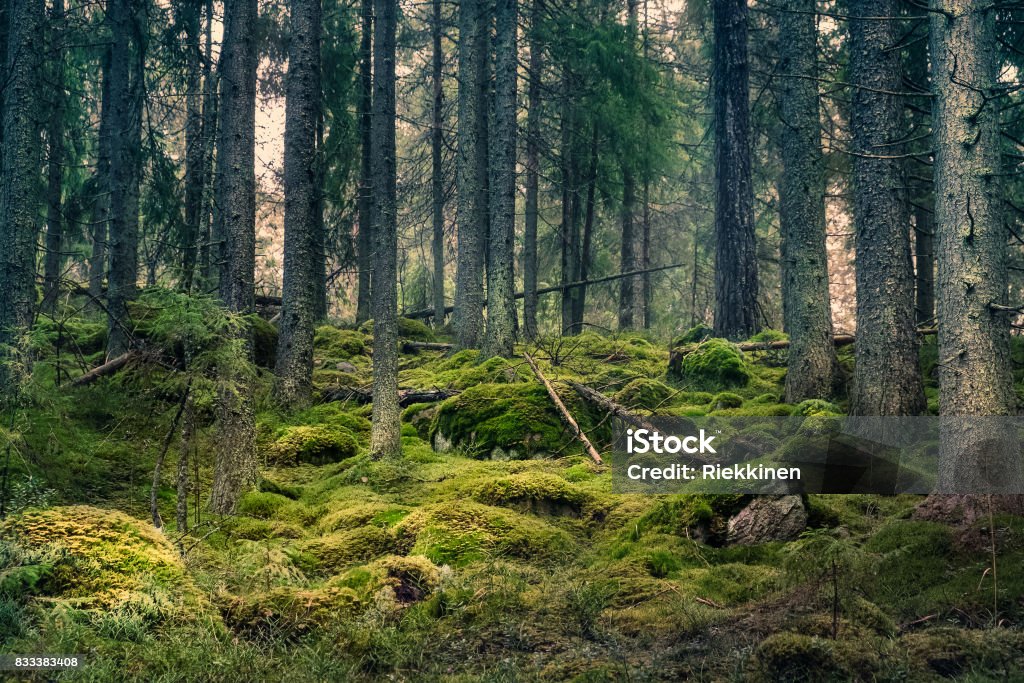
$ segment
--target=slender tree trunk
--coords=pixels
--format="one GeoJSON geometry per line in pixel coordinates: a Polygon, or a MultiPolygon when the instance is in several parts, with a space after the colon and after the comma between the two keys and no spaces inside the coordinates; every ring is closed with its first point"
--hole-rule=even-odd
{"type": "Polygon", "coordinates": [[[111,156],[109,196],[110,212],[109,235],[109,266],[107,304],[109,332],[107,347],[107,359],[123,355],[130,347],[128,303],[136,297],[138,276],[139,208],[139,188],[141,169],[141,119],[142,115],[144,47],[141,38],[136,0],[109,0],[107,18],[111,28],[112,42],[110,74],[112,115],[111,126],[111,156]]]}
{"type": "Polygon", "coordinates": [[[508,357],[512,355],[517,328],[517,317],[515,304],[514,251],[517,128],[517,43],[518,15],[517,0],[496,0],[495,67],[495,91],[493,101],[493,125],[489,147],[491,158],[489,166],[490,220],[488,240],[489,260],[487,271],[487,322],[485,351],[489,355],[508,357]]]}
{"type": "Polygon", "coordinates": [[[782,6],[779,15],[779,49],[778,81],[781,87],[779,98],[781,118],[783,172],[780,185],[782,251],[782,285],[784,324],[791,340],[786,378],[786,401],[794,403],[813,398],[827,398],[832,395],[839,369],[832,340],[833,331],[829,293],[826,244],[825,183],[826,171],[821,150],[820,117],[817,81],[815,0],[790,0],[782,6]]]}
{"type": "Polygon", "coordinates": [[[284,267],[282,304],[276,365],[275,396],[285,404],[299,404],[308,401],[312,393],[313,339],[317,317],[316,296],[318,281],[323,279],[323,261],[319,259],[315,244],[318,231],[317,134],[322,96],[320,54],[321,10],[320,0],[295,0],[291,5],[289,56],[286,83],[286,109],[284,171],[285,212],[284,219],[284,267]]]}
{"type": "Polygon", "coordinates": [[[935,224],[933,211],[924,206],[914,207],[915,253],[915,263],[916,297],[915,310],[917,327],[928,325],[935,319],[935,224]]]}
{"type": "MultiPolygon", "coordinates": [[[[939,376],[942,414],[950,416],[996,416],[1012,414],[1016,402],[1013,390],[1008,316],[995,308],[1007,303],[1007,262],[1006,233],[1001,214],[999,106],[994,96],[998,66],[994,7],[978,0],[941,0],[930,20],[934,86],[935,196],[937,235],[939,376]]],[[[1005,432],[981,417],[943,420],[940,450],[939,490],[979,491],[1003,489],[1018,493],[1021,476],[1017,442],[1006,444],[1005,432]]]]}
{"type": "Polygon", "coordinates": [[[458,227],[456,288],[453,327],[457,344],[462,348],[477,348],[482,340],[484,296],[483,285],[485,249],[488,232],[487,181],[487,88],[489,31],[486,20],[489,16],[482,0],[468,0],[459,4],[459,64],[457,190],[456,220],[458,227]]]}
{"type": "Polygon", "coordinates": [[[715,127],[715,252],[716,258],[715,279],[716,291],[714,326],[716,336],[737,339],[749,337],[758,329],[758,271],[754,225],[749,110],[749,69],[747,39],[747,0],[713,0],[714,48],[713,98],[715,127]]]}
{"type": "MultiPolygon", "coordinates": [[[[620,272],[629,272],[636,269],[634,224],[635,196],[635,180],[631,169],[624,166],[622,170],[623,174],[623,191],[621,217],[620,272]]],[[[619,281],[619,300],[618,325],[620,330],[628,330],[634,328],[634,298],[635,288],[631,277],[619,281]]]]}
{"type": "Polygon", "coordinates": [[[203,168],[201,203],[199,214],[199,269],[203,291],[209,290],[213,285],[215,269],[214,256],[217,252],[214,246],[214,166],[215,143],[217,136],[218,77],[213,68],[212,37],[213,13],[213,0],[205,0],[205,38],[203,66],[202,136],[203,168]]]}
{"type": "Polygon", "coordinates": [[[108,47],[104,52],[101,62],[101,109],[98,136],[95,193],[92,204],[90,232],[89,236],[91,248],[88,264],[88,289],[90,296],[97,301],[102,295],[107,263],[107,245],[109,222],[110,153],[111,145],[112,110],[110,80],[110,63],[111,51],[108,47]]]}
{"type": "Polygon", "coordinates": [[[36,296],[34,259],[37,222],[37,192],[41,155],[40,105],[39,101],[40,57],[44,52],[42,33],[44,8],[41,0],[10,0],[8,4],[8,34],[2,116],[3,147],[0,151],[0,243],[5,247],[0,252],[0,340],[0,404],[13,403],[17,394],[19,356],[22,349],[22,337],[30,328],[36,296]]]}
{"type": "MultiPolygon", "coordinates": [[[[217,148],[216,201],[219,227],[217,233],[221,240],[219,288],[221,301],[230,312],[248,315],[254,311],[255,231],[255,106],[257,57],[254,31],[258,17],[256,0],[228,0],[225,4],[224,33],[221,61],[220,124],[217,148]]],[[[217,405],[220,431],[211,494],[211,510],[223,514],[231,513],[242,493],[254,486],[257,479],[254,406],[248,382],[238,372],[226,372],[217,405]]],[[[249,360],[252,356],[252,341],[246,337],[244,347],[249,360]]]]}
{"type": "Polygon", "coordinates": [[[372,205],[374,192],[371,175],[371,122],[372,92],[374,21],[374,0],[361,0],[361,35],[359,53],[359,70],[358,77],[359,97],[357,113],[358,132],[360,140],[360,176],[357,201],[358,230],[356,244],[358,275],[356,323],[360,324],[371,317],[371,299],[373,264],[372,205]]]}
{"type": "Polygon", "coordinates": [[[190,399],[186,399],[185,410],[182,420],[178,459],[176,475],[176,526],[179,533],[188,532],[188,511],[190,484],[189,459],[194,446],[193,442],[195,431],[195,418],[193,405],[190,399]]]}
{"type": "Polygon", "coordinates": [[[537,297],[536,292],[538,275],[537,232],[539,213],[539,171],[541,124],[541,85],[543,65],[543,49],[539,37],[542,6],[542,0],[533,0],[530,32],[527,98],[527,119],[525,173],[525,219],[522,269],[525,295],[523,309],[524,337],[529,340],[537,337],[537,297]]]}
{"type": "MultiPolygon", "coordinates": [[[[577,114],[572,95],[573,76],[566,69],[562,81],[563,97],[561,119],[561,182],[562,190],[560,235],[561,239],[561,284],[579,281],[579,267],[580,237],[577,219],[578,189],[578,172],[575,145],[575,129],[577,114]]],[[[561,334],[572,335],[579,332],[574,326],[573,303],[575,298],[573,290],[566,289],[561,294],[561,334]]]]}
{"type": "MultiPolygon", "coordinates": [[[[592,257],[592,247],[596,216],[596,191],[598,164],[598,130],[594,129],[591,142],[589,166],[587,178],[587,192],[578,270],[578,280],[584,282],[588,279],[592,257]]],[[[587,285],[573,289],[573,329],[582,332],[585,314],[587,285]]],[[[636,278],[624,278],[631,281],[636,278]]]]}
{"type": "Polygon", "coordinates": [[[183,4],[182,10],[186,39],[186,89],[184,208],[184,221],[180,242],[181,259],[180,288],[186,292],[191,292],[197,263],[202,215],[202,199],[206,174],[203,138],[202,51],[201,9],[203,0],[192,0],[183,4]]]}
{"type": "MultiPolygon", "coordinates": [[[[650,249],[651,243],[650,198],[650,183],[649,178],[645,177],[643,185],[642,243],[641,266],[644,271],[651,267],[650,249]]],[[[650,329],[653,321],[651,306],[652,295],[651,284],[651,273],[647,272],[642,275],[641,285],[642,293],[643,329],[650,329]]]]}
{"type": "Polygon", "coordinates": [[[374,272],[373,406],[372,413],[371,451],[374,458],[396,458],[401,456],[400,425],[397,378],[398,366],[397,277],[397,217],[395,123],[396,108],[395,89],[396,32],[398,9],[398,0],[374,0],[374,42],[372,127],[372,174],[375,197],[373,204],[374,272]]]}
{"type": "Polygon", "coordinates": [[[444,235],[444,212],[445,204],[444,189],[443,146],[444,142],[443,127],[443,45],[442,4],[441,0],[432,0],[432,85],[433,91],[431,145],[432,176],[431,180],[432,204],[432,227],[433,293],[434,310],[440,312],[434,316],[433,323],[436,328],[443,327],[445,320],[444,312],[445,308],[444,235]]]}
{"type": "Polygon", "coordinates": [[[65,39],[64,0],[52,0],[50,25],[51,45],[50,57],[52,92],[47,130],[48,157],[47,162],[47,225],[44,261],[44,308],[52,310],[58,298],[63,260],[64,207],[62,201],[63,179],[63,169],[66,159],[64,140],[65,80],[64,54],[62,44],[65,39]]]}
{"type": "Polygon", "coordinates": [[[850,79],[854,83],[851,119],[854,154],[854,218],[856,233],[857,337],[855,369],[850,398],[850,412],[854,415],[913,415],[923,412],[926,407],[918,361],[914,316],[913,272],[910,253],[908,200],[901,158],[900,153],[902,99],[896,93],[902,89],[900,54],[895,47],[900,35],[896,22],[885,18],[898,16],[895,0],[861,0],[851,8],[859,18],[850,20],[850,79]]]}
{"type": "Polygon", "coordinates": [[[312,247],[314,274],[313,283],[314,321],[326,320],[329,312],[328,289],[327,235],[324,218],[324,203],[325,163],[323,158],[324,120],[323,104],[324,100],[322,88],[320,86],[317,104],[317,118],[315,130],[313,169],[314,183],[314,197],[312,247]]]}

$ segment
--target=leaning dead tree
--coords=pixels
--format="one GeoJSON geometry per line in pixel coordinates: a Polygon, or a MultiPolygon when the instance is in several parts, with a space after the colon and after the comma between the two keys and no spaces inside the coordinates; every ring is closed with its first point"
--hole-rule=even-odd
{"type": "Polygon", "coordinates": [[[551,384],[542,373],[533,358],[527,353],[523,353],[524,357],[530,366],[535,376],[544,386],[563,419],[575,436],[584,446],[591,458],[599,465],[603,464],[602,458],[573,417],[551,384]]]}

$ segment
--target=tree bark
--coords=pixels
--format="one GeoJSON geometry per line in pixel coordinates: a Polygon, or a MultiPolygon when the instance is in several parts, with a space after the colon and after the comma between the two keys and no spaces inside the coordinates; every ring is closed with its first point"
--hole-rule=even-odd
{"type": "Polygon", "coordinates": [[[714,329],[717,336],[733,339],[747,338],[758,330],[758,270],[754,224],[749,111],[749,79],[747,9],[746,0],[713,0],[714,53],[713,99],[715,128],[715,253],[716,259],[714,329]]]}
{"type": "Polygon", "coordinates": [[[206,174],[203,138],[202,53],[201,9],[203,0],[190,0],[184,3],[181,10],[185,33],[186,68],[185,161],[184,194],[184,219],[179,247],[181,251],[180,289],[191,293],[198,259],[198,255],[203,194],[206,174]]]}
{"type": "Polygon", "coordinates": [[[96,301],[102,296],[107,264],[107,244],[109,224],[109,188],[112,109],[110,83],[110,61],[111,51],[108,46],[101,59],[101,107],[97,146],[97,159],[95,175],[95,193],[91,207],[91,222],[89,236],[91,248],[88,263],[88,292],[96,301]]]}
{"type": "Polygon", "coordinates": [[[935,318],[935,224],[933,211],[924,206],[914,207],[915,253],[915,290],[916,296],[915,307],[916,321],[918,325],[928,324],[935,318]]]}
{"type": "Polygon", "coordinates": [[[913,273],[910,255],[908,201],[901,159],[886,158],[900,155],[902,101],[896,93],[902,89],[900,54],[896,46],[899,36],[897,23],[886,18],[898,16],[895,0],[861,0],[851,7],[856,18],[850,20],[850,78],[854,85],[852,110],[854,217],[856,240],[857,345],[854,375],[850,395],[850,414],[887,416],[919,414],[927,409],[919,367],[914,319],[913,273]]]}
{"type": "Polygon", "coordinates": [[[780,230],[782,237],[782,289],[784,324],[791,341],[785,385],[786,402],[797,403],[806,399],[827,398],[833,394],[839,370],[832,339],[833,330],[831,312],[826,247],[825,181],[826,171],[821,150],[820,117],[817,83],[815,0],[790,0],[781,7],[779,15],[779,52],[778,81],[781,87],[779,102],[782,121],[780,146],[782,151],[783,171],[780,186],[780,230]]]}
{"type": "Polygon", "coordinates": [[[128,303],[136,297],[138,274],[139,207],[139,188],[141,168],[141,120],[142,114],[144,47],[140,41],[142,33],[138,24],[136,0],[109,0],[107,17],[112,35],[110,78],[111,125],[109,191],[110,218],[109,225],[109,265],[107,303],[109,333],[107,347],[107,358],[113,358],[126,352],[130,345],[127,323],[129,318],[128,303]]]}
{"type": "Polygon", "coordinates": [[[43,305],[45,309],[52,310],[56,303],[59,291],[63,259],[64,209],[62,200],[63,180],[63,169],[66,159],[64,140],[65,74],[63,43],[65,27],[64,0],[53,0],[50,12],[51,16],[50,26],[51,44],[50,54],[52,93],[47,131],[47,225],[44,261],[44,296],[43,305]]]}
{"type": "MultiPolygon", "coordinates": [[[[592,248],[596,217],[596,193],[598,166],[598,132],[595,126],[591,140],[589,168],[587,178],[587,194],[585,207],[577,277],[579,281],[586,283],[589,275],[592,258],[592,248]]],[[[584,284],[572,290],[573,311],[572,316],[573,320],[572,329],[579,331],[583,329],[586,306],[587,284],[584,284]]],[[[627,282],[637,278],[625,278],[627,282]]]]}
{"type": "MultiPolygon", "coordinates": [[[[254,312],[255,230],[255,106],[257,56],[254,30],[258,19],[256,0],[228,0],[225,4],[224,35],[221,60],[220,125],[217,148],[217,209],[220,245],[220,298],[229,311],[243,315],[254,312]]],[[[251,388],[239,372],[228,372],[216,406],[220,430],[211,495],[211,510],[221,514],[232,513],[241,494],[254,486],[257,480],[257,466],[255,452],[255,420],[251,388]]],[[[249,361],[252,357],[252,340],[246,336],[244,347],[249,361]]]]}
{"type": "MultiPolygon", "coordinates": [[[[620,271],[625,272],[636,270],[634,223],[635,197],[635,180],[631,170],[623,167],[623,190],[621,220],[620,271]]],[[[620,330],[631,330],[634,326],[634,300],[635,288],[631,278],[625,278],[619,281],[619,299],[618,326],[620,330]]]]}
{"type": "Polygon", "coordinates": [[[214,245],[215,219],[214,192],[214,156],[218,122],[218,74],[213,68],[212,36],[213,20],[213,0],[205,0],[205,26],[203,70],[202,133],[203,165],[203,190],[201,196],[200,221],[198,228],[201,240],[198,248],[199,270],[203,292],[209,290],[214,282],[215,274],[215,256],[218,252],[214,245]]]}
{"type": "Polygon", "coordinates": [[[4,247],[0,254],[0,342],[0,404],[14,403],[23,338],[31,324],[36,295],[35,284],[35,242],[37,223],[37,190],[41,156],[39,85],[41,74],[40,56],[44,53],[42,34],[43,22],[43,5],[41,0],[9,0],[8,33],[2,117],[3,141],[0,186],[0,242],[4,247]]]}
{"type": "Polygon", "coordinates": [[[444,221],[445,198],[443,158],[444,135],[443,130],[443,63],[444,59],[442,38],[443,33],[441,0],[432,0],[432,90],[431,169],[432,223],[433,292],[434,310],[442,313],[434,316],[433,323],[436,328],[442,328],[445,322],[444,221]]]}
{"type": "Polygon", "coordinates": [[[396,458],[401,456],[400,423],[397,380],[398,364],[397,274],[397,219],[395,121],[396,110],[395,89],[396,32],[398,9],[398,0],[374,0],[375,25],[374,29],[373,98],[371,126],[372,138],[372,175],[375,198],[373,205],[374,267],[374,294],[372,311],[374,320],[373,365],[373,401],[371,443],[371,453],[374,458],[396,458]]]}
{"type": "Polygon", "coordinates": [[[457,196],[456,219],[458,228],[456,285],[453,329],[457,343],[462,348],[478,348],[484,324],[483,317],[484,292],[483,285],[485,250],[488,235],[487,156],[488,109],[487,105],[489,40],[488,13],[482,0],[468,0],[459,4],[459,62],[457,182],[457,196]]]}
{"type": "Polygon", "coordinates": [[[495,19],[495,91],[493,99],[493,126],[490,130],[489,195],[490,224],[488,232],[487,317],[485,355],[507,357],[512,356],[517,328],[517,316],[515,304],[514,254],[517,126],[517,74],[518,52],[517,48],[518,14],[517,0],[496,0],[495,19]]]}
{"type": "MultiPolygon", "coordinates": [[[[580,281],[579,179],[578,156],[575,149],[578,114],[573,97],[574,75],[566,68],[562,79],[563,97],[561,119],[561,190],[562,197],[560,234],[561,240],[561,284],[565,284],[580,281]]],[[[561,290],[561,334],[574,335],[580,332],[574,316],[575,295],[572,289],[566,287],[561,290]]]]}
{"type": "Polygon", "coordinates": [[[531,340],[537,337],[537,281],[538,277],[537,232],[539,213],[539,179],[541,124],[541,91],[544,56],[539,34],[542,8],[542,0],[533,0],[531,15],[527,96],[527,118],[525,172],[525,216],[522,267],[524,288],[523,331],[526,339],[531,340]]]}
{"type": "MultiPolygon", "coordinates": [[[[1013,414],[1016,401],[1013,390],[1008,317],[993,306],[1007,304],[1006,234],[1001,215],[999,106],[993,98],[998,66],[994,7],[976,0],[941,0],[930,20],[934,86],[935,198],[937,232],[940,411],[946,416],[997,416],[1013,414]]],[[[942,421],[940,447],[939,490],[1020,492],[1021,471],[1016,456],[1018,443],[1005,444],[1006,437],[988,421],[978,418],[942,421]],[[998,439],[1002,448],[992,445],[998,439]]]]}
{"type": "Polygon", "coordinates": [[[374,0],[361,0],[361,30],[358,79],[359,95],[357,114],[358,131],[360,142],[360,170],[357,203],[358,230],[356,244],[358,274],[356,324],[361,324],[371,317],[373,259],[372,212],[373,190],[371,174],[371,156],[372,152],[371,133],[372,82],[373,74],[374,0]]]}
{"type": "Polygon", "coordinates": [[[275,371],[276,376],[275,393],[278,400],[289,405],[301,404],[309,400],[312,392],[313,338],[317,318],[317,288],[323,277],[323,263],[316,249],[320,206],[317,167],[317,135],[322,97],[320,56],[321,0],[295,0],[291,5],[289,55],[286,82],[286,112],[284,166],[284,266],[279,337],[275,371]]]}

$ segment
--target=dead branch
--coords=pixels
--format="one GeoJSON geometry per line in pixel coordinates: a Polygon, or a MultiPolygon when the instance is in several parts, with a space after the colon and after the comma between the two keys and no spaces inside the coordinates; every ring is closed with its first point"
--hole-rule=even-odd
{"type": "MultiPolygon", "coordinates": [[[[417,403],[425,403],[438,402],[457,395],[459,391],[440,389],[427,390],[408,389],[399,391],[399,407],[405,407],[417,403]]],[[[323,399],[328,402],[341,401],[351,401],[361,404],[372,403],[372,390],[359,387],[340,387],[323,392],[323,399]]]]}
{"type": "Polygon", "coordinates": [[[584,445],[591,458],[599,465],[603,465],[603,460],[571,414],[551,384],[543,375],[533,358],[527,352],[524,356],[538,380],[542,383],[561,414],[564,422],[568,425],[575,435],[584,445]]]}
{"type": "Polygon", "coordinates": [[[84,386],[90,384],[103,377],[114,374],[124,368],[132,361],[139,357],[140,354],[136,351],[128,351],[127,353],[110,360],[82,375],[71,382],[66,386],[75,387],[84,386]]]}

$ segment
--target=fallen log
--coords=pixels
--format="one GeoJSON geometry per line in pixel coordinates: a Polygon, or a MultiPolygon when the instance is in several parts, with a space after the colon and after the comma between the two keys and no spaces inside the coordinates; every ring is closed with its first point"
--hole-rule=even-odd
{"type": "MultiPolygon", "coordinates": [[[[596,284],[613,281],[630,277],[678,268],[687,264],[681,263],[631,271],[593,279],[583,280],[540,288],[535,291],[537,296],[545,294],[564,291],[596,284]]],[[[428,308],[402,313],[401,316],[410,319],[430,318],[434,316],[435,308],[428,308]]],[[[514,299],[523,299],[526,295],[525,291],[521,291],[514,294],[514,299]]],[[[448,314],[454,312],[454,306],[446,306],[444,313],[448,314]]]]}
{"type": "Polygon", "coordinates": [[[452,350],[454,348],[454,344],[449,343],[410,341],[402,341],[402,347],[406,352],[421,350],[448,351],[452,350]]]}
{"type": "MultiPolygon", "coordinates": [[[[655,426],[642,416],[632,413],[624,406],[610,399],[603,394],[585,385],[572,381],[567,382],[581,397],[638,429],[645,429],[651,432],[659,431],[655,426]]],[[[707,465],[707,461],[694,454],[688,454],[689,459],[707,465]]]]}
{"type": "Polygon", "coordinates": [[[129,351],[89,371],[70,382],[67,386],[76,387],[87,385],[103,377],[114,374],[119,371],[140,355],[135,351],[129,351]]]}
{"type": "Polygon", "coordinates": [[[598,465],[602,465],[603,461],[601,457],[564,404],[559,396],[550,383],[541,372],[535,361],[527,352],[524,356],[538,380],[542,383],[558,409],[564,422],[570,427],[577,439],[581,441],[590,456],[598,465]]]}
{"type": "MultiPolygon", "coordinates": [[[[460,391],[438,389],[428,390],[407,389],[399,392],[399,407],[405,407],[417,403],[439,402],[457,395],[460,391]]],[[[344,401],[351,401],[361,404],[367,404],[372,402],[372,390],[358,387],[338,387],[340,388],[324,391],[323,398],[326,402],[344,401]]]]}

